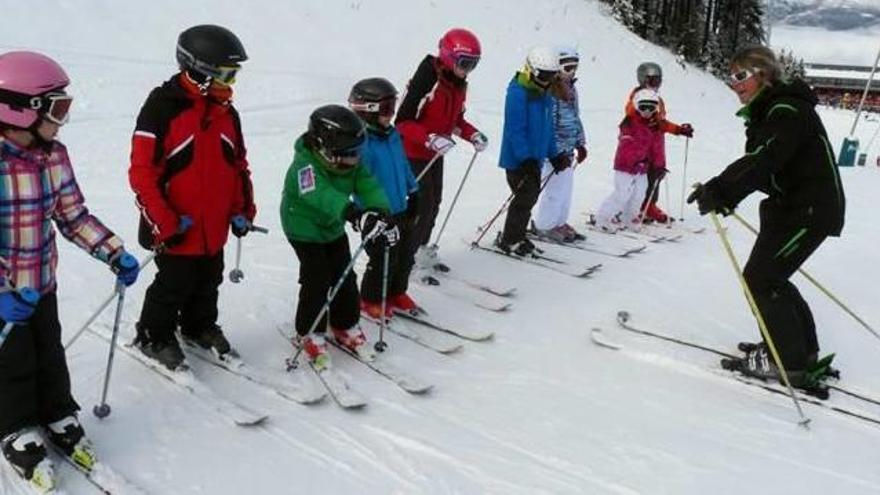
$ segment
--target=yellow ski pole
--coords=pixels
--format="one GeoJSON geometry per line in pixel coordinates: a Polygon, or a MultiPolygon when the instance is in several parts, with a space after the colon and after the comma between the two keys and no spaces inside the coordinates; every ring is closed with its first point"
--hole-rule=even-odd
{"type": "Polygon", "coordinates": [[[733,266],[751,309],[757,320],[759,327],[764,339],[781,374],[783,381],[786,386],[795,405],[797,411],[801,419],[798,424],[808,429],[810,419],[805,416],[778,353],[775,345],[770,335],[763,317],[755,301],[752,293],[742,273],[742,271],[731,247],[724,228],[722,226],[715,212],[711,212],[710,216],[727,254],[733,266]]]}
{"type": "MultiPolygon", "coordinates": [[[[841,301],[829,290],[802,268],[798,268],[798,272],[835,303],[875,337],[880,339],[880,334],[867,323],[863,320],[841,301]]],[[[733,216],[744,226],[754,234],[757,235],[758,231],[746,220],[734,212],[733,216]]]]}

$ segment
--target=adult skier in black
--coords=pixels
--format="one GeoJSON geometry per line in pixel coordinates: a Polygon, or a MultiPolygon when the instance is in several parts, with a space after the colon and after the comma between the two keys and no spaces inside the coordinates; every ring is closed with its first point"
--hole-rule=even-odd
{"type": "MultiPolygon", "coordinates": [[[[802,80],[783,80],[780,66],[772,51],[765,47],[757,46],[739,50],[731,60],[728,84],[745,106],[736,114],[745,119],[746,133],[746,154],[732,163],[720,174],[694,190],[687,203],[697,202],[701,214],[717,212],[727,215],[746,197],[757,190],[768,195],[760,204],[760,231],[744,269],[743,274],[793,386],[809,389],[816,385],[816,365],[819,349],[814,320],[807,304],[789,278],[822,243],[829,236],[840,236],[844,223],[845,199],[841,181],[823,123],[815,111],[817,97],[802,80]]],[[[744,374],[765,379],[780,379],[780,374],[763,341],[747,348],[748,354],[737,369],[744,374]]]]}

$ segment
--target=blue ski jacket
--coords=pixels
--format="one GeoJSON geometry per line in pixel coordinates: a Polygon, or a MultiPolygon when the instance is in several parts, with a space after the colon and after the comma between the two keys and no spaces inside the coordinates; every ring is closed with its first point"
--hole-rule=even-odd
{"type": "Polygon", "coordinates": [[[392,127],[388,135],[372,129],[367,131],[367,139],[362,150],[362,162],[369,172],[376,178],[383,188],[390,203],[390,213],[394,215],[404,212],[407,208],[407,198],[409,194],[418,190],[418,185],[414,176],[409,162],[405,154],[400,133],[392,127]]]}
{"type": "Polygon", "coordinates": [[[567,93],[563,96],[553,98],[552,114],[554,119],[556,146],[560,152],[569,152],[580,146],[586,146],[586,137],[579,111],[579,99],[574,80],[561,82],[562,90],[567,93]]]}
{"type": "Polygon", "coordinates": [[[507,170],[519,168],[523,161],[532,158],[540,163],[545,159],[553,158],[557,153],[552,112],[553,99],[550,94],[534,85],[525,72],[518,72],[508,85],[505,106],[505,113],[499,166],[507,170]]]}

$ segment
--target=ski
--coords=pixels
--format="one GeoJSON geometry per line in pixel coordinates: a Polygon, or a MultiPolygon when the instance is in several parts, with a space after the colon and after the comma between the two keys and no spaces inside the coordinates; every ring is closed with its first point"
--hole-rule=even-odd
{"type": "MultiPolygon", "coordinates": [[[[343,409],[359,409],[367,406],[367,401],[360,393],[353,389],[343,377],[332,368],[332,364],[321,369],[316,368],[313,363],[307,360],[309,370],[310,368],[319,381],[336,404],[343,409]]],[[[292,372],[300,367],[299,353],[299,349],[294,339],[288,335],[282,327],[277,327],[278,333],[292,348],[297,354],[297,360],[293,361],[291,357],[284,361],[288,371],[292,372]]]]}
{"type": "Polygon", "coordinates": [[[382,360],[377,356],[374,360],[367,359],[355,353],[331,339],[327,341],[345,354],[364,365],[381,376],[391,381],[408,393],[416,395],[424,394],[433,388],[433,385],[424,382],[407,374],[389,363],[382,360]]]}
{"type": "Polygon", "coordinates": [[[129,494],[136,495],[140,494],[145,495],[147,492],[129,481],[102,461],[98,461],[91,470],[87,470],[78,464],[59,449],[55,445],[48,442],[57,455],[61,458],[64,463],[70,466],[77,472],[83,476],[86,481],[103,494],[108,495],[125,495],[129,494]]]}
{"type": "Polygon", "coordinates": [[[577,241],[569,243],[562,242],[531,232],[526,235],[532,240],[547,244],[557,245],[562,247],[584,251],[611,257],[624,258],[628,258],[629,256],[643,252],[648,246],[643,244],[630,248],[624,248],[617,250],[611,250],[611,248],[594,245],[589,241],[577,241]]]}
{"type": "MultiPolygon", "coordinates": [[[[725,359],[742,359],[742,356],[734,354],[700,344],[658,333],[635,327],[630,323],[631,315],[626,311],[619,311],[617,315],[617,321],[620,328],[631,332],[688,347],[711,353],[725,359]]],[[[858,400],[875,405],[880,405],[880,400],[865,392],[855,390],[833,383],[825,383],[828,389],[837,391],[858,400]]]]}
{"type": "MultiPolygon", "coordinates": [[[[768,392],[786,397],[790,397],[786,388],[737,373],[731,373],[723,369],[712,369],[680,362],[681,365],[700,370],[706,373],[732,379],[743,384],[762,389],[768,392]]],[[[880,426],[880,418],[872,416],[863,412],[834,405],[806,393],[795,388],[799,401],[818,406],[830,411],[865,422],[880,426]]],[[[600,329],[596,328],[591,331],[590,338],[594,344],[603,348],[619,351],[626,350],[622,345],[608,341],[600,329]]],[[[659,336],[651,332],[638,331],[641,335],[659,336]]],[[[677,339],[663,338],[675,343],[677,339]]],[[[672,358],[667,359],[678,362],[672,358]]]]}
{"type": "Polygon", "coordinates": [[[500,297],[484,291],[475,290],[471,290],[469,286],[462,284],[456,289],[449,284],[443,283],[437,278],[429,275],[424,275],[419,279],[420,285],[433,292],[438,292],[447,297],[468,303],[478,308],[493,312],[505,312],[511,309],[513,303],[500,297]]]}
{"type": "MultiPolygon", "coordinates": [[[[267,419],[267,415],[253,411],[220,395],[197,378],[185,364],[179,371],[171,371],[161,364],[149,358],[134,348],[134,343],[117,347],[128,356],[177,387],[187,392],[220,415],[225,417],[238,426],[253,426],[258,425],[267,419]]],[[[109,343],[111,338],[103,329],[103,325],[96,325],[91,331],[109,343]]]]}
{"type": "Polygon", "coordinates": [[[273,392],[285,399],[304,405],[309,405],[321,402],[327,395],[325,391],[304,383],[298,383],[289,377],[281,376],[266,369],[246,363],[233,351],[222,357],[209,350],[204,349],[184,338],[184,342],[187,346],[185,350],[187,354],[273,392]]]}
{"type": "Polygon", "coordinates": [[[437,272],[434,272],[430,275],[441,283],[451,283],[479,291],[485,292],[492,295],[503,298],[510,298],[514,296],[516,291],[516,286],[505,286],[493,284],[482,281],[461,276],[457,274],[437,272]]]}
{"type": "MultiPolygon", "coordinates": [[[[457,352],[463,348],[461,341],[455,336],[437,332],[432,330],[428,332],[420,331],[413,327],[405,320],[401,318],[399,319],[394,319],[386,324],[386,331],[411,341],[420,346],[441,354],[449,354],[457,352]]],[[[362,316],[362,321],[376,326],[378,333],[378,327],[379,323],[362,316]]]]}
{"type": "Polygon", "coordinates": [[[480,245],[472,245],[472,247],[480,250],[498,255],[514,260],[545,268],[549,270],[578,278],[588,278],[602,267],[602,264],[597,264],[581,268],[571,269],[567,262],[543,255],[539,253],[533,253],[527,256],[520,256],[512,253],[508,253],[495,247],[488,247],[480,245]]]}
{"type": "Polygon", "coordinates": [[[424,326],[438,331],[457,336],[464,339],[474,341],[484,341],[494,337],[494,332],[490,331],[455,327],[439,320],[429,315],[427,311],[422,308],[418,308],[417,310],[396,312],[395,314],[424,326]]]}

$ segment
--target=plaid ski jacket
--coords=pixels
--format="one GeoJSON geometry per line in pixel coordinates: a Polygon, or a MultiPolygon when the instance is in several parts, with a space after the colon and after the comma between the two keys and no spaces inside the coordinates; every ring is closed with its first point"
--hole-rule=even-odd
{"type": "Polygon", "coordinates": [[[96,258],[106,263],[124,247],[122,241],[89,212],[84,203],[84,198],[77,184],[65,146],[55,141],[49,151],[38,148],[24,149],[6,140],[0,140],[0,287],[7,287],[10,282],[19,288],[30,287],[44,294],[54,291],[56,286],[57,251],[53,221],[63,236],[96,258]]]}

